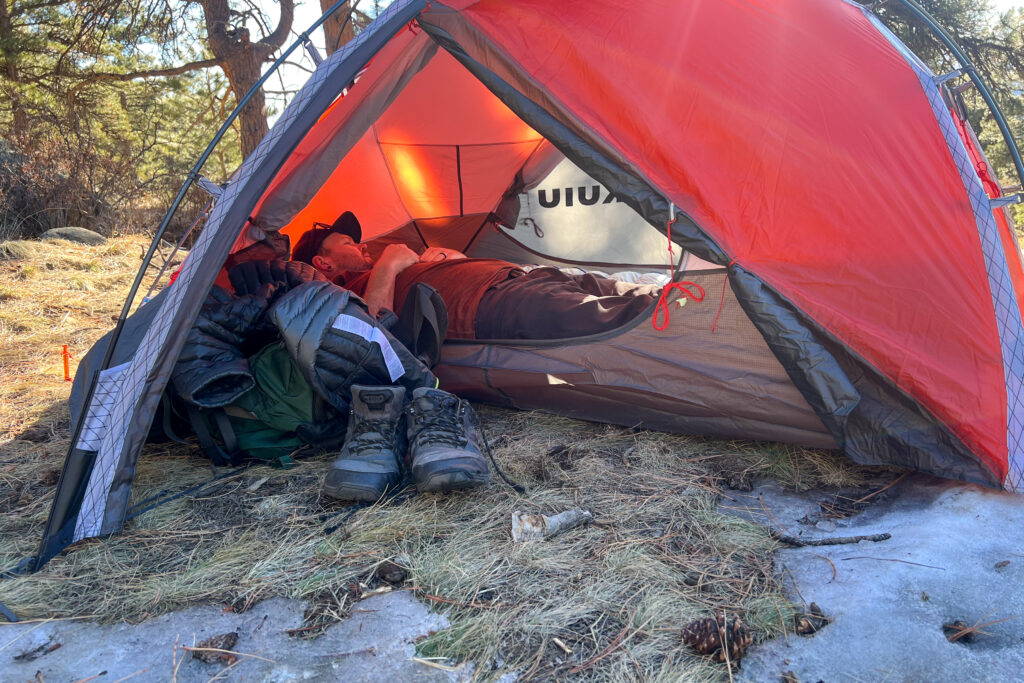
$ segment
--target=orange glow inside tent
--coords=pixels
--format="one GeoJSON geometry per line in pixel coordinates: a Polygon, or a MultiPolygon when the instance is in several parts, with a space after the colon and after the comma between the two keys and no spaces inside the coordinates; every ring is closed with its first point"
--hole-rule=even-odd
{"type": "MultiPolygon", "coordinates": [[[[281,230],[294,241],[316,222],[331,223],[344,211],[353,211],[362,223],[364,240],[382,235],[416,221],[430,221],[433,233],[449,219],[456,226],[458,217],[489,214],[512,184],[515,175],[533,155],[558,153],[447,53],[439,50],[422,70],[413,77],[384,112],[337,163],[333,172],[305,207],[281,230]]],[[[342,97],[316,125],[330,126],[330,116],[352,116],[343,109],[351,100],[350,110],[359,103],[358,97],[342,97]]],[[[295,152],[299,160],[308,157],[311,148],[325,138],[314,127],[295,152]]],[[[357,96],[360,82],[351,91],[357,96]]]]}

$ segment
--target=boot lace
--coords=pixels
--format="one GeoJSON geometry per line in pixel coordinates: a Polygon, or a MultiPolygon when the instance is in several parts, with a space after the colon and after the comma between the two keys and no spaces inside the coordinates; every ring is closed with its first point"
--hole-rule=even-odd
{"type": "Polygon", "coordinates": [[[352,453],[357,454],[370,449],[379,450],[383,448],[393,448],[395,425],[393,421],[382,418],[369,418],[360,420],[359,424],[354,429],[349,448],[352,453]]]}
{"type": "Polygon", "coordinates": [[[438,443],[462,448],[467,442],[463,430],[460,404],[450,408],[439,403],[426,410],[420,410],[413,408],[411,411],[414,416],[419,427],[416,438],[419,442],[428,443],[438,443]]]}

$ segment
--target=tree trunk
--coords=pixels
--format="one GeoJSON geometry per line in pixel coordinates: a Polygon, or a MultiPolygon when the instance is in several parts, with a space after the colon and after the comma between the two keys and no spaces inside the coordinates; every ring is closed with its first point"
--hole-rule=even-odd
{"type": "MultiPolygon", "coordinates": [[[[229,81],[236,102],[240,102],[261,76],[263,59],[257,59],[253,44],[247,44],[222,57],[221,66],[229,81]]],[[[257,89],[239,114],[240,134],[240,141],[243,157],[248,157],[256,148],[269,131],[265,109],[265,96],[262,89],[257,89]]]]}
{"type": "MultiPolygon", "coordinates": [[[[13,137],[22,142],[28,138],[30,131],[30,125],[28,116],[22,104],[18,89],[21,81],[19,70],[16,63],[17,56],[9,53],[10,47],[0,50],[0,56],[4,65],[5,75],[10,82],[10,88],[8,94],[11,102],[12,128],[11,132],[13,137]]],[[[10,46],[15,44],[14,40],[8,0],[0,0],[0,45],[10,46]]]]}
{"type": "MultiPolygon", "coordinates": [[[[352,21],[344,22],[350,11],[350,3],[346,2],[322,24],[326,40],[326,51],[329,55],[354,38],[354,25],[352,21]]],[[[335,4],[336,0],[320,0],[321,9],[324,13],[335,4]]]]}
{"type": "MultiPolygon", "coordinates": [[[[247,28],[232,25],[229,0],[201,0],[206,21],[208,40],[211,49],[228,79],[236,100],[240,102],[261,77],[263,64],[283,43],[291,28],[294,9],[294,0],[280,0],[281,15],[277,26],[272,34],[257,42],[251,42],[247,28]]],[[[265,110],[265,97],[263,91],[258,89],[239,113],[242,156],[249,156],[269,131],[265,110]]]]}

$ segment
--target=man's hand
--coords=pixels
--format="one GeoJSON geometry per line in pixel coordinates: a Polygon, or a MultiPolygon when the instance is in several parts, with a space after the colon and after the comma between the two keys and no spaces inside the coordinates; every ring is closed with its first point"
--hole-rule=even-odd
{"type": "Polygon", "coordinates": [[[428,247],[419,258],[419,262],[430,262],[453,259],[462,259],[466,258],[465,254],[453,249],[438,247],[428,247]]]}
{"type": "Polygon", "coordinates": [[[417,254],[405,245],[396,243],[387,246],[378,259],[370,274],[363,297],[371,314],[376,317],[382,308],[394,309],[394,287],[397,276],[406,269],[420,260],[417,254]]]}
{"type": "Polygon", "coordinates": [[[387,269],[391,274],[396,275],[420,260],[416,253],[404,244],[390,244],[383,251],[377,262],[377,267],[381,267],[387,269]]]}

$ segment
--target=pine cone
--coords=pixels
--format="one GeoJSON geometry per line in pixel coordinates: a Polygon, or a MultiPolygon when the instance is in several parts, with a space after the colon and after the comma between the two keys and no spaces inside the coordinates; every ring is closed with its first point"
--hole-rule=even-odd
{"type": "Polygon", "coordinates": [[[795,615],[795,620],[796,632],[800,635],[812,635],[830,623],[831,619],[827,617],[816,603],[812,602],[807,612],[795,615]]]}
{"type": "Polygon", "coordinates": [[[221,652],[217,650],[230,650],[236,646],[238,639],[238,632],[230,632],[210,637],[200,642],[192,652],[193,657],[207,663],[223,662],[229,665],[234,664],[237,660],[237,656],[229,652],[221,652]]]}
{"type": "Polygon", "coordinates": [[[682,639],[699,653],[705,655],[714,655],[714,661],[726,662],[726,652],[722,649],[723,642],[728,643],[728,661],[738,664],[745,654],[747,649],[753,640],[750,629],[735,614],[730,621],[723,612],[717,611],[714,618],[709,617],[695,620],[682,629],[682,639]]]}

